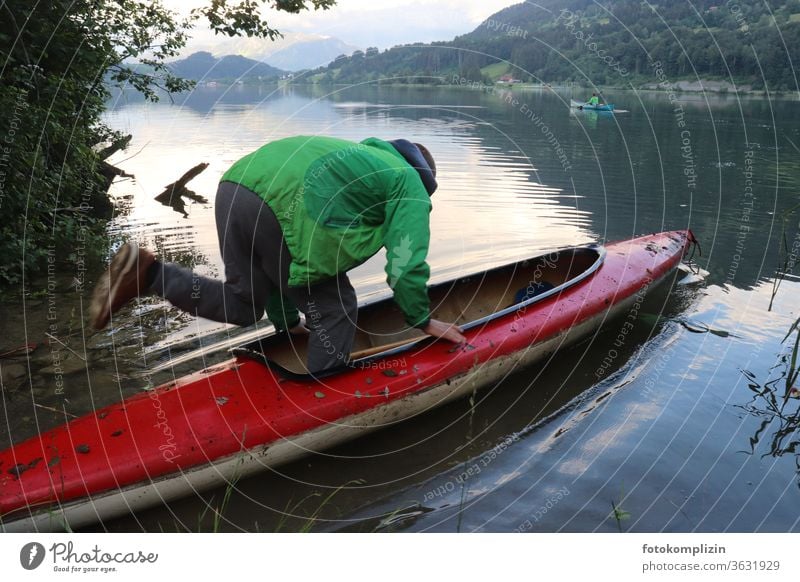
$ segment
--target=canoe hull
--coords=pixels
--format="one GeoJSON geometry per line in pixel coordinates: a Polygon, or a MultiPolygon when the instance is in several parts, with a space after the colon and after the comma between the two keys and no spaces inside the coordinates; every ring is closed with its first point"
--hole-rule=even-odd
{"type": "Polygon", "coordinates": [[[4,531],[36,531],[63,530],[65,522],[74,529],[214,487],[331,447],[435,408],[501,379],[519,367],[538,361],[596,331],[607,318],[621,315],[642,297],[643,290],[665,279],[678,264],[688,244],[688,233],[666,233],[608,246],[609,261],[588,281],[527,313],[511,315],[468,332],[469,347],[457,351],[440,341],[371,361],[369,367],[309,385],[283,379],[255,360],[238,358],[78,420],[0,453],[0,498],[4,531]],[[43,459],[11,479],[6,468],[13,460],[29,464],[35,454],[43,459]],[[64,481],[82,476],[95,477],[90,471],[107,473],[106,480],[81,478],[82,487],[68,489],[64,481]],[[107,432],[123,420],[133,436],[107,432]],[[202,434],[204,423],[221,424],[225,429],[202,434]],[[102,446],[105,456],[90,462],[91,453],[102,446]],[[68,452],[90,441],[89,447],[68,457],[68,452]],[[42,457],[58,448],[58,462],[42,457]],[[605,297],[596,297],[599,287],[605,290],[605,297]],[[197,462],[196,449],[207,462],[197,462]],[[564,305],[576,308],[565,316],[564,305]],[[641,273],[632,277],[630,267],[635,267],[641,273]],[[108,422],[108,430],[97,429],[108,422]]]}

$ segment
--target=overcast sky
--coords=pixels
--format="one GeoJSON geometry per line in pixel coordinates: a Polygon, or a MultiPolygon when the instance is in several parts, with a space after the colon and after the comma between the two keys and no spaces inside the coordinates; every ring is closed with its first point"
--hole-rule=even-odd
{"type": "MultiPolygon", "coordinates": [[[[296,15],[270,11],[266,13],[269,24],[282,31],[305,32],[337,37],[350,44],[364,48],[370,46],[385,48],[398,44],[452,39],[454,36],[471,31],[484,20],[502,8],[519,3],[521,0],[338,0],[337,5],[326,11],[306,11],[296,15]]],[[[203,0],[163,0],[164,4],[174,10],[185,13],[191,8],[204,4],[203,0]]],[[[197,29],[194,34],[198,39],[207,41],[210,33],[197,29]]]]}

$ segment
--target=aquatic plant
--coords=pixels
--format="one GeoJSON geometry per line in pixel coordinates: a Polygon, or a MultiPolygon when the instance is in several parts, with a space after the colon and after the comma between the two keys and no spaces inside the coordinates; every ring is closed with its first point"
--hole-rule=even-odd
{"type": "Polygon", "coordinates": [[[786,390],[785,399],[789,398],[792,394],[792,390],[795,390],[795,386],[800,370],[798,370],[798,351],[800,348],[800,317],[793,324],[782,341],[782,343],[789,339],[792,333],[796,331],[796,336],[794,344],[792,348],[786,374],[786,390]]]}
{"type": "Polygon", "coordinates": [[[787,233],[788,229],[789,219],[800,207],[800,204],[796,204],[782,213],[781,222],[782,226],[778,256],[778,264],[773,281],[773,286],[768,311],[772,310],[773,305],[781,284],[787,276],[793,274],[793,270],[797,260],[796,252],[790,247],[787,233]]]}
{"type": "Polygon", "coordinates": [[[619,532],[622,533],[622,521],[629,519],[631,515],[631,513],[622,508],[621,504],[625,497],[624,486],[620,492],[620,502],[615,502],[613,498],[611,499],[612,511],[611,516],[615,519],[619,532]]]}
{"type": "MultiPolygon", "coordinates": [[[[366,482],[362,479],[353,479],[339,486],[326,496],[318,506],[313,511],[310,516],[306,516],[304,523],[296,531],[302,533],[307,533],[311,531],[318,520],[319,516],[323,509],[329,505],[335,496],[345,488],[351,485],[361,485],[366,482]]],[[[301,506],[311,499],[323,497],[319,492],[313,492],[293,504],[291,500],[284,511],[282,512],[282,516],[274,528],[274,532],[278,533],[283,530],[287,522],[287,517],[295,517],[300,510],[301,506]]]]}
{"type": "MultiPolygon", "coordinates": [[[[788,233],[789,220],[800,207],[800,202],[787,209],[781,213],[781,231],[778,254],[778,264],[773,282],[773,286],[768,311],[771,311],[776,296],[781,284],[787,275],[792,275],[797,261],[797,250],[794,245],[789,246],[788,233]]],[[[788,185],[795,190],[800,182],[800,167],[795,163],[783,160],[776,170],[779,180],[788,185]]],[[[800,154],[800,149],[788,136],[784,136],[793,148],[800,154]]],[[[800,237],[800,232],[795,237],[800,237]]]]}
{"type": "MultiPolygon", "coordinates": [[[[473,424],[474,414],[476,406],[476,399],[477,385],[470,394],[469,403],[470,408],[469,413],[465,447],[470,445],[472,441],[473,424]]],[[[464,505],[466,501],[467,489],[467,479],[463,479],[461,483],[461,494],[459,503],[456,533],[460,533],[463,514],[464,505]]],[[[464,466],[464,471],[466,471],[469,459],[465,457],[464,466]]]]}
{"type": "MultiPolygon", "coordinates": [[[[236,476],[228,482],[225,488],[221,502],[219,506],[213,508],[214,516],[213,514],[211,533],[219,533],[224,514],[230,502],[237,483],[240,477],[236,476]]],[[[202,525],[209,510],[212,509],[213,500],[213,496],[198,517],[197,524],[197,533],[202,532],[202,525]]]]}
{"type": "Polygon", "coordinates": [[[786,342],[792,335],[797,334],[791,349],[780,354],[777,362],[770,370],[771,378],[762,384],[752,372],[745,370],[741,371],[748,380],[748,387],[754,394],[753,399],[748,403],[739,407],[762,420],[757,430],[749,439],[750,450],[745,452],[753,454],[766,435],[769,440],[767,444],[768,450],[763,456],[779,457],[790,454],[794,455],[797,468],[800,473],[800,453],[798,453],[800,426],[800,393],[796,385],[800,371],[798,367],[798,354],[800,350],[800,317],[790,327],[782,342],[786,342]]]}

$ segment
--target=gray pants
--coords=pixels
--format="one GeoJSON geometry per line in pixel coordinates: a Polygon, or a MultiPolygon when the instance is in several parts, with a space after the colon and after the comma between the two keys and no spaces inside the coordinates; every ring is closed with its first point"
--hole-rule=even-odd
{"type": "Polygon", "coordinates": [[[225,282],[195,274],[190,270],[173,263],[162,263],[152,284],[148,290],[161,296],[180,309],[198,317],[243,326],[254,324],[262,318],[269,293],[276,288],[306,315],[306,324],[310,330],[307,366],[310,372],[317,372],[343,364],[349,359],[354,339],[357,313],[357,300],[355,291],[345,273],[308,287],[289,287],[288,281],[291,258],[278,221],[271,209],[252,191],[231,182],[221,182],[218,189],[215,204],[215,216],[220,249],[225,268],[225,282]]]}

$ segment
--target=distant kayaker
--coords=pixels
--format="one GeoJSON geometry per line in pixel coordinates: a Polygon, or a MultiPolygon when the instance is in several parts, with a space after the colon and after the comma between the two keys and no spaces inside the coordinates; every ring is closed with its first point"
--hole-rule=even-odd
{"type": "Polygon", "coordinates": [[[131,300],[143,294],[158,294],[180,309],[202,318],[244,326],[258,322],[265,313],[277,329],[295,334],[309,334],[308,370],[316,373],[348,362],[356,331],[357,296],[345,272],[363,263],[383,247],[387,249],[386,277],[408,325],[430,335],[459,343],[466,340],[455,325],[432,319],[427,291],[430,197],[437,188],[435,162],[426,147],[403,139],[386,141],[371,137],[358,143],[323,136],[298,136],[271,142],[236,162],[222,177],[216,194],[215,215],[220,248],[225,267],[225,282],[204,277],[174,263],[162,263],[149,251],[129,242],[122,246],[97,284],[90,307],[90,324],[97,329],[105,328],[115,311],[131,300]]]}
{"type": "Polygon", "coordinates": [[[596,93],[593,93],[592,96],[587,103],[592,106],[598,106],[599,104],[599,98],[596,93]]]}

